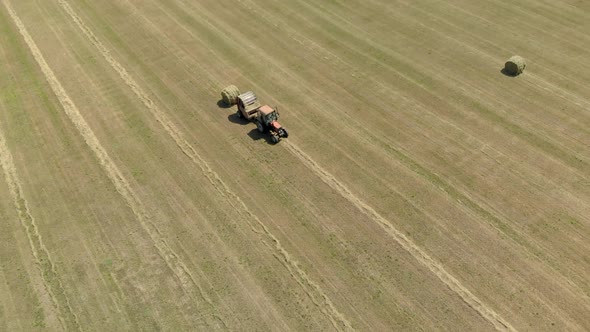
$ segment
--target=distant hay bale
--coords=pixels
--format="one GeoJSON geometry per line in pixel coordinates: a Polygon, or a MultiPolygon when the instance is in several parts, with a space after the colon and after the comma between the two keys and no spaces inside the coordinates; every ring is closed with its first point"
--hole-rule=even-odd
{"type": "Polygon", "coordinates": [[[524,70],[526,66],[526,62],[525,61],[522,57],[515,55],[510,58],[505,64],[505,68],[504,69],[505,73],[512,76],[516,76],[522,73],[524,70]]]}
{"type": "Polygon", "coordinates": [[[235,105],[237,102],[237,98],[240,94],[240,93],[239,89],[235,86],[234,85],[230,85],[228,86],[222,90],[221,95],[223,101],[226,105],[231,106],[235,105]]]}

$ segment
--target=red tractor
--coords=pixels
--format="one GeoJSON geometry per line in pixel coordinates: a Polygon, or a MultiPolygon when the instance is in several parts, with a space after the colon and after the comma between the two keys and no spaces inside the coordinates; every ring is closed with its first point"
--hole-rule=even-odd
{"type": "Polygon", "coordinates": [[[238,108],[237,113],[238,117],[255,123],[259,132],[263,133],[268,132],[271,136],[271,140],[273,143],[277,143],[283,138],[289,137],[286,129],[278,122],[279,114],[278,110],[267,105],[261,105],[258,101],[256,95],[251,91],[240,94],[238,88],[232,85],[225,88],[221,93],[224,103],[230,106],[237,104],[238,108]]]}

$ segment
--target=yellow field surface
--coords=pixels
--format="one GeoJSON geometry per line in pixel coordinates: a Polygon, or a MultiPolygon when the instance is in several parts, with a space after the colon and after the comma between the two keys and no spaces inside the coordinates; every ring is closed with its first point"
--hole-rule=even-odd
{"type": "Polygon", "coordinates": [[[0,0],[0,331],[62,330],[75,331],[183,331],[187,330],[294,331],[393,331],[408,330],[493,331],[589,331],[590,325],[590,2],[571,0],[476,1],[322,0],[0,0]],[[219,101],[221,89],[230,84],[255,92],[262,103],[277,106],[290,136],[275,144],[219,101]],[[502,73],[503,63],[514,54],[527,59],[524,74],[512,78],[502,73]]]}

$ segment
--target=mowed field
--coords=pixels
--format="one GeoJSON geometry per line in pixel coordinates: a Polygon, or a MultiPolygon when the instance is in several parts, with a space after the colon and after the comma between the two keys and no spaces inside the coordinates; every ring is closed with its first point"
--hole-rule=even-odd
{"type": "Polygon", "coordinates": [[[499,330],[590,330],[590,2],[573,0],[474,1],[344,0],[323,1],[305,0],[0,0],[0,331],[36,330],[132,331],[229,330],[426,330],[478,331],[499,330]],[[263,104],[277,105],[290,137],[275,145],[219,102],[221,89],[230,84],[255,92],[263,104]],[[516,53],[529,61],[524,74],[513,78],[500,73],[505,60],[516,53]]]}

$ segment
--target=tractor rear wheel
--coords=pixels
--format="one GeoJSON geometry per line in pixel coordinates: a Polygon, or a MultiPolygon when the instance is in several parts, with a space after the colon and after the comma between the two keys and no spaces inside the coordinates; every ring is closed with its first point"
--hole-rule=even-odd
{"type": "Polygon", "coordinates": [[[261,133],[263,133],[265,131],[264,128],[263,124],[260,122],[256,122],[257,130],[261,133]]]}

